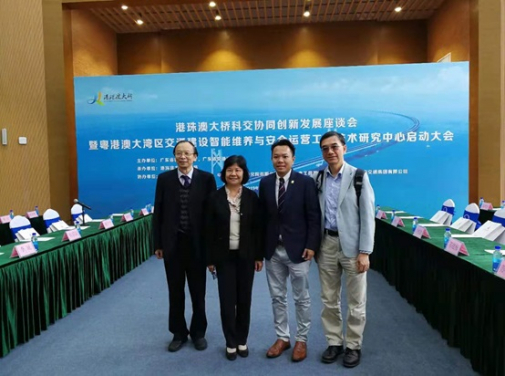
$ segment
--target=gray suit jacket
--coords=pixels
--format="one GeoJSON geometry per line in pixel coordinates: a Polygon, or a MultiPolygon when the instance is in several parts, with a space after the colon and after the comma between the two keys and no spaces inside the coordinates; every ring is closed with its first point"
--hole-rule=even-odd
{"type": "MultiPolygon", "coordinates": [[[[339,237],[343,253],[348,257],[357,257],[360,251],[372,253],[374,245],[375,221],[375,202],[374,192],[369,179],[368,174],[364,174],[361,194],[360,199],[360,206],[358,209],[356,193],[354,186],[354,176],[356,172],[356,168],[346,163],[342,180],[338,203],[338,210],[337,217],[339,237]]],[[[323,233],[325,226],[325,198],[326,172],[326,168],[322,180],[317,182],[319,190],[319,197],[322,215],[322,227],[323,233]]],[[[313,178],[316,179],[318,173],[314,173],[313,178]]]]}

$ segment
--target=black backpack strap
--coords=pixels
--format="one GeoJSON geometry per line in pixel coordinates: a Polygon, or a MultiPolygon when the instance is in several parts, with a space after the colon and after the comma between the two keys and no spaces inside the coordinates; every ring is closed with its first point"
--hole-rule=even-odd
{"type": "Polygon", "coordinates": [[[357,203],[359,209],[360,203],[360,199],[363,182],[363,177],[365,173],[366,172],[362,169],[357,168],[354,178],[354,185],[356,193],[357,199],[357,203]]]}
{"type": "Polygon", "coordinates": [[[316,186],[318,190],[318,192],[322,193],[322,188],[323,180],[324,168],[323,170],[319,170],[316,179],[316,186]]]}

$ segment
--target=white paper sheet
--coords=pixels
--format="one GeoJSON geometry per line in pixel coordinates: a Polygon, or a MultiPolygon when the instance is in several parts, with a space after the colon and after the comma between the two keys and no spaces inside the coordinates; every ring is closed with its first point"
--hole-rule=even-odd
{"type": "MultiPolygon", "coordinates": [[[[494,252],[494,250],[483,250],[486,252],[490,254],[493,254],[494,252]]],[[[500,251],[503,256],[505,256],[505,250],[502,250],[500,251]]]]}

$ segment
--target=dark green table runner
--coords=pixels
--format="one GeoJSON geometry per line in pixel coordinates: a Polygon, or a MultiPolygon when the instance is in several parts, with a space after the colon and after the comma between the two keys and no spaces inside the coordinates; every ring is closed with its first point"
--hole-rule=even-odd
{"type": "Polygon", "coordinates": [[[152,253],[151,216],[138,218],[131,222],[121,224],[116,216],[114,222],[117,227],[107,230],[98,230],[99,223],[85,224],[91,227],[82,232],[83,238],[73,242],[61,242],[63,232],[45,235],[56,239],[39,243],[39,253],[26,259],[9,259],[15,243],[0,248],[0,281],[0,356],[5,356],[16,346],[27,341],[44,330],[50,325],[84,303],[88,299],[107,288],[115,281],[149,258],[152,253]]]}
{"type": "MultiPolygon", "coordinates": [[[[492,255],[484,252],[484,249],[493,249],[497,243],[477,238],[457,238],[465,244],[471,256],[455,256],[443,250],[443,238],[445,227],[428,227],[431,239],[418,239],[412,235],[412,219],[403,219],[406,228],[396,228],[391,225],[390,220],[376,220],[375,248],[371,258],[371,267],[383,274],[390,284],[394,285],[401,295],[420,311],[432,326],[439,331],[448,344],[459,348],[464,356],[470,359],[474,370],[485,375],[505,375],[505,281],[492,273],[492,255]]],[[[430,222],[425,219],[421,219],[420,224],[430,222]]],[[[451,229],[453,235],[462,232],[451,229]]],[[[411,216],[407,212],[399,216],[411,216]]]]}

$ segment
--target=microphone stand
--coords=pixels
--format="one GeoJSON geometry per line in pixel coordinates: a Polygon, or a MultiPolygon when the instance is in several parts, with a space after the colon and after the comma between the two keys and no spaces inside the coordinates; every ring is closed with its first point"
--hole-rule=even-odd
{"type": "Polygon", "coordinates": [[[82,224],[84,227],[85,223],[85,208],[82,206],[81,205],[82,209],[82,215],[83,219],[82,224]]]}

